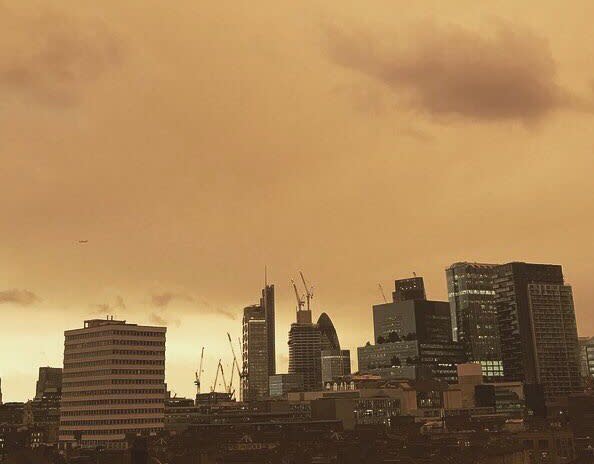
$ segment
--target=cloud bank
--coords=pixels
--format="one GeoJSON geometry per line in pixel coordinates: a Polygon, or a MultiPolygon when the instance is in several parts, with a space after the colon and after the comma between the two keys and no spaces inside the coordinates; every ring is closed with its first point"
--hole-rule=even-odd
{"type": "Polygon", "coordinates": [[[28,290],[20,289],[9,289],[11,290],[0,291],[0,304],[15,304],[21,306],[30,306],[40,301],[40,298],[34,293],[28,290]]]}

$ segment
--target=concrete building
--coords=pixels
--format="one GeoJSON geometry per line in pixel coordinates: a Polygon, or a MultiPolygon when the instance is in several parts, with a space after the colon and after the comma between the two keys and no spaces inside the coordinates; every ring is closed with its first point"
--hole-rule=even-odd
{"type": "Polygon", "coordinates": [[[91,447],[126,448],[126,434],[147,434],[160,432],[164,426],[164,403],[166,394],[165,375],[165,353],[166,327],[141,326],[112,319],[103,320],[86,320],[83,328],[65,331],[65,338],[59,438],[62,447],[68,447],[76,442],[78,446],[91,447]]]}
{"type": "Polygon", "coordinates": [[[392,295],[394,302],[399,302],[413,300],[426,300],[426,295],[423,278],[414,276],[413,278],[401,279],[395,281],[395,289],[392,295]]]}
{"type": "Polygon", "coordinates": [[[406,362],[417,358],[419,353],[418,350],[418,343],[414,340],[410,341],[401,341],[389,343],[384,343],[372,345],[371,344],[357,348],[358,360],[358,370],[363,372],[379,368],[386,368],[401,365],[412,364],[412,362],[406,362]]]}
{"type": "Polygon", "coordinates": [[[330,349],[321,351],[321,362],[322,380],[323,384],[334,381],[339,378],[351,374],[351,369],[350,350],[330,349]]]}
{"type": "Polygon", "coordinates": [[[483,368],[483,375],[488,379],[503,377],[503,371],[497,313],[495,302],[494,282],[496,265],[492,264],[458,262],[446,269],[446,274],[451,315],[453,340],[463,343],[469,362],[479,362],[483,368]]]}
{"type": "Polygon", "coordinates": [[[253,401],[263,398],[269,394],[268,378],[276,373],[275,352],[275,298],[274,285],[265,284],[259,304],[246,307],[244,311],[242,324],[243,342],[243,351],[242,355],[243,369],[246,375],[241,386],[244,401],[253,401]]]}
{"type": "Polygon", "coordinates": [[[506,380],[524,382],[531,398],[542,394],[546,402],[553,402],[581,390],[579,350],[575,314],[571,287],[565,284],[561,266],[515,262],[496,267],[496,276],[494,281],[495,301],[497,307],[504,373],[506,380]]]}

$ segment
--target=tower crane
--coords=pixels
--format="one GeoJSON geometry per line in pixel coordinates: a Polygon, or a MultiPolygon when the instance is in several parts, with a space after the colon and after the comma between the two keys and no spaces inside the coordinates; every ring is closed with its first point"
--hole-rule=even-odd
{"type": "Polygon", "coordinates": [[[386,303],[388,302],[385,295],[383,287],[380,282],[379,284],[378,282],[378,287],[380,291],[382,297],[384,301],[384,303],[386,303]]]}
{"type": "Polygon", "coordinates": [[[200,381],[203,370],[203,369],[204,347],[202,347],[200,360],[199,369],[199,370],[195,372],[195,379],[194,384],[196,385],[197,395],[200,394],[200,388],[201,384],[200,381]]]}
{"type": "Polygon", "coordinates": [[[226,382],[225,377],[222,361],[220,358],[217,367],[217,369],[213,385],[211,389],[211,392],[215,392],[217,385],[218,381],[219,371],[220,371],[223,383],[224,390],[228,393],[228,386],[226,382]]]}
{"type": "MultiPolygon", "coordinates": [[[[232,388],[234,373],[237,372],[239,378],[240,384],[240,402],[241,400],[242,392],[244,379],[245,377],[245,372],[243,372],[243,367],[240,371],[239,363],[236,356],[231,337],[229,333],[227,333],[228,337],[229,344],[231,348],[233,359],[231,369],[232,371],[229,387],[230,391],[232,388]]],[[[232,394],[232,391],[228,392],[232,394]]]]}
{"type": "Polygon", "coordinates": [[[300,311],[301,311],[305,303],[302,298],[299,294],[297,287],[293,279],[291,279],[291,282],[294,289],[295,294],[297,301],[297,310],[300,311]]]}
{"type": "Polygon", "coordinates": [[[306,281],[305,276],[304,278],[303,272],[300,271],[300,276],[304,286],[306,294],[307,305],[307,309],[309,312],[310,308],[310,304],[313,297],[313,286],[310,287],[306,281]]]}

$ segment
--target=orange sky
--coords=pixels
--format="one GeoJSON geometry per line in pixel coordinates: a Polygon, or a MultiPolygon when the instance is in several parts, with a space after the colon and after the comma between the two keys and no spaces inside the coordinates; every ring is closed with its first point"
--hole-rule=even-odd
{"type": "Polygon", "coordinates": [[[286,335],[295,309],[289,281],[301,268],[317,288],[315,312],[328,311],[344,345],[352,349],[371,338],[371,305],[379,300],[377,285],[416,273],[425,277],[430,298],[446,298],[444,268],[456,260],[503,262],[514,260],[561,263],[574,292],[580,334],[594,334],[592,230],[594,223],[592,185],[594,130],[593,2],[514,1],[476,2],[373,0],[346,2],[311,0],[288,2],[261,0],[105,2],[0,0],[0,294],[0,370],[5,400],[21,400],[33,395],[37,366],[61,364],[63,330],[80,326],[85,318],[113,315],[138,323],[166,322],[169,327],[167,381],[178,395],[190,395],[200,347],[206,346],[208,379],[212,377],[220,353],[227,353],[226,331],[239,336],[241,308],[258,300],[265,264],[277,289],[278,368],[287,369],[286,335]]]}

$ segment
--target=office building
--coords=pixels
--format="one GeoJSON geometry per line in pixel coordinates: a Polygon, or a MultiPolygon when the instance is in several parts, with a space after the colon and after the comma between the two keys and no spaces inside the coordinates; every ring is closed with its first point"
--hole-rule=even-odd
{"type": "Polygon", "coordinates": [[[446,270],[446,274],[451,315],[453,339],[463,344],[469,361],[480,363],[483,369],[483,375],[487,378],[497,378],[503,376],[503,371],[494,287],[495,270],[498,265],[475,263],[460,262],[452,265],[446,270]]]}
{"type": "MultiPolygon", "coordinates": [[[[394,293],[394,302],[386,303],[373,306],[374,337],[376,342],[406,340],[417,340],[421,342],[447,342],[452,341],[450,310],[449,302],[431,301],[425,298],[407,299],[402,299],[409,294],[402,289],[398,290],[400,281],[397,280],[395,284],[397,290],[394,293]]],[[[417,288],[413,293],[416,298],[424,294],[424,286],[422,292],[417,288]]],[[[414,281],[420,281],[422,285],[422,277],[416,277],[414,281]]]]}
{"type": "Polygon", "coordinates": [[[269,393],[270,397],[284,397],[291,392],[302,392],[304,387],[302,374],[277,374],[269,377],[269,393]]]}
{"type": "Polygon", "coordinates": [[[419,343],[419,348],[418,364],[422,366],[429,366],[432,371],[432,375],[433,379],[443,381],[449,384],[456,384],[458,380],[457,365],[467,363],[467,359],[464,346],[457,342],[449,341],[450,342],[419,343]]]}
{"type": "Polygon", "coordinates": [[[384,343],[372,345],[371,344],[357,348],[359,371],[364,372],[374,369],[386,368],[398,366],[410,365],[414,364],[414,360],[418,358],[418,343],[413,340],[409,341],[403,341],[388,343],[384,343]]]}
{"type": "Polygon", "coordinates": [[[126,448],[126,434],[147,434],[160,432],[164,426],[164,403],[166,394],[165,375],[165,357],[166,327],[141,326],[111,319],[104,320],[86,320],[83,328],[65,331],[65,338],[59,437],[61,447],[79,446],[88,447],[126,448]]]}
{"type": "Polygon", "coordinates": [[[594,337],[579,337],[580,357],[580,373],[583,378],[590,377],[594,376],[594,337]]]}
{"type": "Polygon", "coordinates": [[[267,396],[269,391],[268,378],[276,373],[275,352],[275,293],[274,286],[266,283],[262,291],[259,304],[246,307],[244,311],[242,324],[243,342],[243,350],[242,357],[245,376],[241,387],[244,401],[250,401],[257,400],[267,396]]]}
{"type": "Polygon", "coordinates": [[[329,316],[324,312],[318,317],[317,325],[321,335],[321,346],[322,350],[340,350],[340,345],[338,337],[334,326],[329,316]]]}
{"type": "Polygon", "coordinates": [[[412,300],[426,300],[426,295],[423,278],[414,276],[416,277],[405,279],[400,279],[395,281],[395,290],[393,293],[393,302],[400,302],[412,300]]]}
{"type": "Polygon", "coordinates": [[[264,308],[260,305],[257,305],[244,308],[243,323],[243,371],[245,376],[243,380],[243,401],[254,401],[267,396],[269,387],[268,384],[269,375],[268,348],[268,328],[264,308]]]}
{"type": "Polygon", "coordinates": [[[321,350],[322,336],[317,324],[312,323],[311,310],[298,307],[297,312],[297,322],[291,324],[288,341],[289,349],[289,366],[288,370],[290,374],[302,374],[305,391],[319,390],[322,386],[321,361],[321,350]]]}
{"type": "MultiPolygon", "coordinates": [[[[494,281],[495,301],[497,308],[503,366],[506,380],[525,382],[527,390],[543,396],[545,401],[550,402],[580,391],[581,384],[578,340],[572,292],[571,286],[565,284],[561,266],[513,262],[497,267],[494,281]]],[[[527,392],[527,405],[532,401],[527,392]]]]}
{"type": "Polygon", "coordinates": [[[331,349],[327,350],[321,350],[321,363],[322,381],[325,386],[327,382],[332,382],[340,378],[351,374],[350,350],[331,349]]]}
{"type": "Polygon", "coordinates": [[[60,399],[61,395],[62,381],[62,368],[40,367],[39,370],[38,379],[36,385],[36,392],[35,399],[50,398],[55,398],[60,399]]]}

